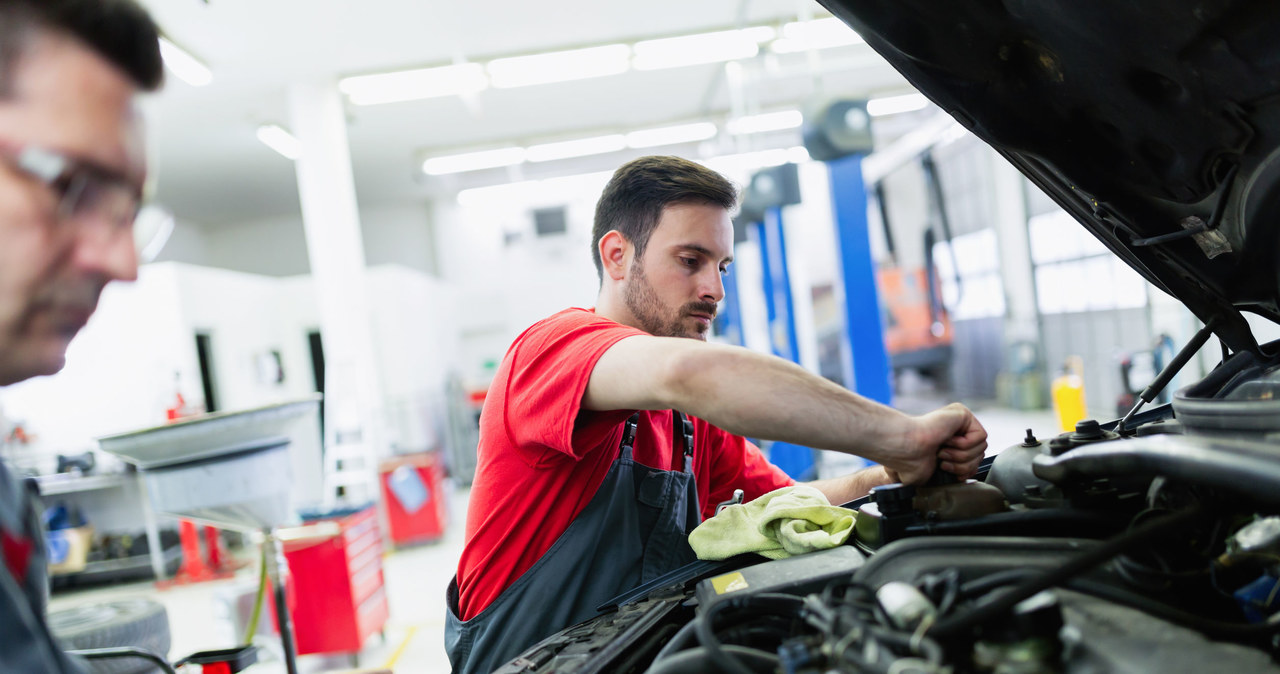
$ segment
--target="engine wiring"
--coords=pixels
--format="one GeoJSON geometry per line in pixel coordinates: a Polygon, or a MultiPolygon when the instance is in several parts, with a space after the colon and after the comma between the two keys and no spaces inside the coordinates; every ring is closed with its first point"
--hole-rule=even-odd
{"type": "Polygon", "coordinates": [[[1064,652],[1057,631],[1066,623],[1056,595],[1044,591],[1057,588],[1132,609],[1214,639],[1271,649],[1280,648],[1280,613],[1271,608],[1280,594],[1280,537],[1280,520],[1274,517],[1263,520],[1213,506],[1208,494],[1168,491],[1162,483],[1148,492],[1148,507],[1131,515],[1127,530],[1073,556],[1054,568],[1024,567],[964,574],[958,566],[925,572],[910,583],[861,579],[855,571],[806,596],[773,591],[718,598],[703,607],[670,639],[653,660],[648,674],[706,672],[806,674],[812,672],[865,672],[879,674],[953,674],[957,672],[1003,671],[996,665],[1030,655],[1050,664],[1064,652]],[[1167,598],[1190,591],[1226,599],[1214,611],[1186,610],[1167,598]],[[1241,620],[1234,605],[1248,601],[1237,588],[1251,587],[1261,614],[1241,620]],[[1028,614],[1041,608],[1057,617],[1028,632],[1028,614]],[[906,587],[886,600],[887,586],[906,587]]]}

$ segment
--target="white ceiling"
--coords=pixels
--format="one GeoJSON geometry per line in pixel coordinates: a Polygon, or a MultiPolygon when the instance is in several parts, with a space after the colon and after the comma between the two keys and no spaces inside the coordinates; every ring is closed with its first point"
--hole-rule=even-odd
{"type": "MultiPolygon", "coordinates": [[[[143,0],[168,36],[211,67],[213,83],[197,89],[170,75],[165,90],[146,101],[158,179],[158,197],[185,221],[207,226],[299,213],[293,164],[256,140],[256,127],[269,121],[288,126],[287,87],[297,81],[334,81],[341,76],[468,61],[757,25],[776,25],[827,14],[812,0],[651,0],[641,3],[606,3],[590,0],[456,2],[397,0],[143,0]]],[[[907,83],[863,44],[793,54],[762,53],[743,64],[743,84],[731,92],[723,64],[627,73],[594,79],[511,89],[487,89],[467,98],[452,97],[370,106],[348,105],[349,139],[358,198],[362,207],[416,204],[461,188],[527,177],[612,168],[626,158],[621,155],[428,178],[418,170],[424,157],[507,144],[521,145],[703,119],[723,124],[731,109],[753,112],[799,106],[825,98],[873,96],[909,92],[907,83]]],[[[708,144],[723,152],[757,149],[763,144],[799,144],[798,131],[765,138],[729,138],[725,134],[708,144]]],[[[688,154],[711,150],[706,146],[665,149],[688,154]]]]}

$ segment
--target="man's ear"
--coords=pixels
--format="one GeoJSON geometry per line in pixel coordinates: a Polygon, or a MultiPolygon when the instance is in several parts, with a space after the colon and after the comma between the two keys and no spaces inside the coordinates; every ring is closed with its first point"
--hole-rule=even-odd
{"type": "Polygon", "coordinates": [[[631,256],[633,249],[630,241],[620,232],[616,230],[611,230],[602,237],[599,243],[599,250],[604,274],[616,282],[624,278],[631,261],[631,256]]]}

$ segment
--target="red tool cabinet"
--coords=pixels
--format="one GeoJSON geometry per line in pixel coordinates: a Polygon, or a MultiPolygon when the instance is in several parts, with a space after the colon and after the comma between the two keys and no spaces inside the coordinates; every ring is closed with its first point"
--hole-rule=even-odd
{"type": "Polygon", "coordinates": [[[388,617],[388,606],[382,568],[382,545],[375,505],[371,505],[357,513],[320,522],[329,526],[308,525],[318,534],[285,541],[284,549],[296,592],[296,607],[292,612],[298,653],[358,653],[369,635],[382,629],[388,617]]]}
{"type": "Polygon", "coordinates": [[[398,545],[436,540],[443,536],[448,518],[448,504],[442,488],[444,471],[437,453],[424,452],[390,457],[379,464],[379,479],[388,522],[389,535],[393,544],[398,545]],[[409,480],[411,489],[405,489],[405,477],[409,480]]]}

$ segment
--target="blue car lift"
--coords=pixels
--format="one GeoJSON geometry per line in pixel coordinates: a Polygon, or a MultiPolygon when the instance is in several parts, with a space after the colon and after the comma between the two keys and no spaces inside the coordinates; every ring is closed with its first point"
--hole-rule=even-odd
{"type": "Polygon", "coordinates": [[[887,405],[892,405],[890,363],[885,344],[873,261],[868,234],[867,197],[861,167],[863,155],[855,154],[827,162],[829,171],[841,264],[848,356],[845,360],[845,385],[861,395],[887,405]]]}
{"type": "MultiPolygon", "coordinates": [[[[787,262],[782,208],[774,206],[765,210],[764,222],[755,224],[761,253],[763,282],[771,347],[773,354],[796,363],[800,361],[795,320],[794,301],[787,262]]],[[[770,461],[799,482],[816,478],[816,469],[813,450],[808,447],[782,442],[772,442],[769,452],[770,461]]]]}
{"type": "MultiPolygon", "coordinates": [[[[889,405],[892,401],[889,357],[885,348],[880,306],[868,233],[867,198],[861,168],[862,154],[855,154],[827,162],[831,180],[831,190],[839,250],[846,330],[843,341],[845,385],[865,397],[889,405]]],[[[793,296],[791,290],[781,207],[766,208],[764,222],[754,224],[761,251],[764,289],[771,345],[774,355],[799,363],[799,355],[793,296]]],[[[770,447],[770,461],[799,481],[817,477],[812,448],[776,441],[770,447]]],[[[741,332],[741,314],[733,317],[741,332]]],[[[735,291],[733,311],[737,311],[735,291]]],[[[726,300],[729,293],[726,280],[726,300]]]]}

